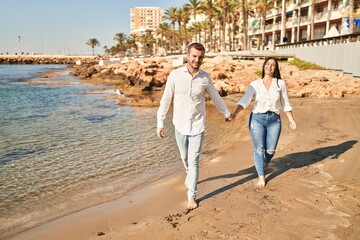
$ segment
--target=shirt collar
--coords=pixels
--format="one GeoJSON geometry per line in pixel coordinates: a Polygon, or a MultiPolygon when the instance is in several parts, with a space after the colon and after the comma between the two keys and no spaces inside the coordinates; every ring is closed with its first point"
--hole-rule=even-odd
{"type": "MultiPolygon", "coordinates": [[[[187,64],[186,64],[182,67],[182,71],[185,72],[189,73],[190,75],[190,73],[187,68],[187,64]]],[[[200,68],[195,76],[202,74],[204,71],[200,68]]]]}

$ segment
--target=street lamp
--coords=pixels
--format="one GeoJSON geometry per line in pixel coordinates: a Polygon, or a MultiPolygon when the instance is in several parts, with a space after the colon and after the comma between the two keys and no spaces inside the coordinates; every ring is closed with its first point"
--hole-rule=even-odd
{"type": "Polygon", "coordinates": [[[21,54],[22,53],[21,46],[21,36],[17,36],[18,41],[19,45],[20,52],[18,53],[21,54]]]}

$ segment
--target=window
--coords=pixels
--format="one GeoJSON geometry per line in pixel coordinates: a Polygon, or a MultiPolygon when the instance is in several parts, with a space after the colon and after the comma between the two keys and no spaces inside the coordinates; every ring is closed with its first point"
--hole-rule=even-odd
{"type": "Polygon", "coordinates": [[[326,31],[325,26],[321,26],[323,27],[318,27],[314,29],[314,39],[320,39],[324,37],[326,31]]]}

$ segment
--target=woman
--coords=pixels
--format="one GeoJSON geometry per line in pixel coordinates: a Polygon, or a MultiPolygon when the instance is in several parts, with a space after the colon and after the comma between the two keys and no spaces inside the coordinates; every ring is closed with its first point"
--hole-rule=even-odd
{"type": "Polygon", "coordinates": [[[290,128],[295,131],[296,125],[292,112],[292,108],[289,102],[287,90],[285,82],[281,77],[278,62],[276,58],[270,57],[265,60],[262,67],[262,74],[261,79],[256,80],[251,83],[242,99],[238,102],[238,106],[233,114],[233,118],[236,118],[237,114],[248,106],[254,97],[255,99],[255,103],[249,119],[249,127],[254,147],[254,160],[255,166],[259,179],[257,185],[261,187],[265,187],[265,176],[264,172],[275,153],[276,148],[280,136],[281,130],[280,107],[285,112],[290,124],[290,128]]]}

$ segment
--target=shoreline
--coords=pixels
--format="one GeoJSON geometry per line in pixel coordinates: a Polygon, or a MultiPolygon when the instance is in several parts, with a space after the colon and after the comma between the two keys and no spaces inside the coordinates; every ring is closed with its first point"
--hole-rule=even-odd
{"type": "MultiPolygon", "coordinates": [[[[290,99],[294,107],[298,128],[294,133],[284,126],[277,153],[270,166],[270,173],[267,173],[267,185],[263,190],[254,186],[256,180],[252,160],[252,146],[249,133],[244,134],[240,140],[236,140],[229,148],[221,151],[213,158],[200,164],[200,173],[198,198],[200,202],[199,208],[186,213],[186,191],[182,184],[184,176],[168,177],[162,181],[158,181],[117,200],[99,205],[67,216],[39,226],[9,238],[14,239],[96,239],[100,236],[110,239],[188,239],[192,238],[205,239],[213,238],[218,239],[241,238],[258,239],[266,236],[270,239],[286,239],[290,237],[301,239],[314,237],[340,239],[353,239],[358,233],[356,229],[360,224],[359,209],[360,200],[359,178],[357,173],[360,169],[360,164],[356,159],[359,154],[360,126],[359,99],[290,99]],[[261,219],[261,224],[256,223],[261,219]]],[[[245,116],[235,120],[236,124],[246,124],[249,111],[245,111],[245,116]]],[[[286,120],[282,114],[285,124],[286,120]]]]}
{"type": "MultiPolygon", "coordinates": [[[[149,179],[124,193],[119,197],[115,199],[109,200],[92,206],[77,210],[68,214],[59,216],[43,222],[34,225],[30,225],[26,228],[17,232],[12,234],[6,235],[4,239],[8,239],[16,238],[24,233],[26,234],[29,231],[40,228],[45,225],[46,227],[49,223],[51,225],[59,221],[62,222],[62,219],[72,219],[73,215],[77,216],[79,214],[89,214],[86,212],[93,212],[93,209],[100,208],[99,211],[105,207],[109,205],[113,205],[122,211],[128,207],[132,208],[138,205],[144,205],[141,200],[143,194],[149,195],[149,197],[153,199],[152,195],[159,195],[157,194],[148,194],[153,190],[167,184],[168,181],[173,181],[181,176],[183,172],[182,164],[179,163],[179,167],[175,169],[171,169],[167,171],[165,175],[163,175],[149,179]],[[119,202],[121,206],[116,206],[119,202]]],[[[232,146],[227,143],[221,142],[221,146],[217,145],[215,152],[213,148],[206,150],[202,153],[202,157],[201,162],[207,162],[214,158],[217,158],[224,151],[218,149],[221,147],[230,148],[228,147],[232,146]]],[[[215,117],[223,120],[222,116],[215,117]]],[[[211,111],[216,111],[213,106],[211,111]]],[[[0,240],[4,238],[0,237],[0,240]]],[[[172,189],[170,187],[169,191],[172,189]]],[[[85,226],[88,224],[86,222],[85,226]]],[[[210,110],[208,107],[208,111],[210,110]]]]}
{"type": "Polygon", "coordinates": [[[83,63],[87,63],[85,64],[94,63],[92,64],[98,63],[101,58],[102,57],[96,56],[88,56],[56,55],[0,55],[0,65],[3,64],[58,64],[70,64],[75,65],[76,61],[80,60],[82,64],[83,63]]]}

